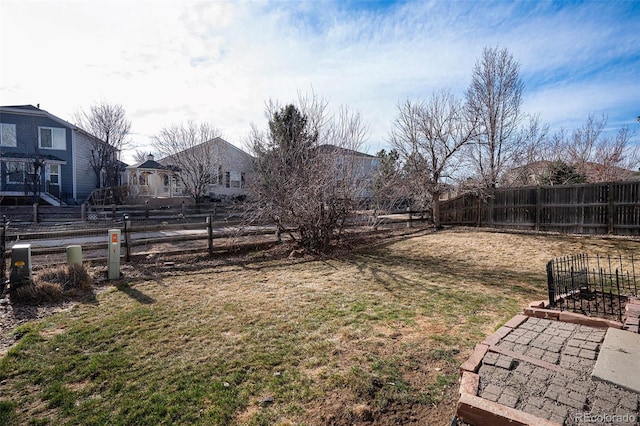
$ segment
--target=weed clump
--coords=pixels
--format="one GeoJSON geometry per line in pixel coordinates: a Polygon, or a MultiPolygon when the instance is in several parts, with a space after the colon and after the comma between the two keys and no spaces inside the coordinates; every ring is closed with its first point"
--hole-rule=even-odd
{"type": "Polygon", "coordinates": [[[11,301],[27,303],[56,302],[62,299],[63,295],[71,293],[82,292],[89,290],[93,284],[93,280],[84,265],[75,264],[68,266],[67,265],[48,268],[35,275],[33,281],[24,284],[10,290],[11,301]]]}

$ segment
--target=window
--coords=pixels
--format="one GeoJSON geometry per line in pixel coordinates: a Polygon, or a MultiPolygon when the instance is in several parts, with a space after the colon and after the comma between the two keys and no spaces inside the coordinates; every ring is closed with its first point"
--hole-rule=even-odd
{"type": "Polygon", "coordinates": [[[240,172],[231,171],[230,174],[230,187],[233,188],[240,188],[241,180],[241,176],[240,172]]]}
{"type": "Polygon", "coordinates": [[[223,183],[223,177],[222,166],[218,166],[218,171],[217,184],[222,185],[223,183]]]}
{"type": "Polygon", "coordinates": [[[7,175],[7,183],[24,183],[25,179],[25,163],[11,162],[6,163],[7,175]]]}
{"type": "Polygon", "coordinates": [[[66,150],[66,130],[63,128],[55,128],[39,127],[39,148],[47,149],[66,150]]]}
{"type": "Polygon", "coordinates": [[[229,171],[225,173],[225,184],[224,182],[226,188],[244,188],[244,173],[233,171],[229,171]]]}
{"type": "Polygon", "coordinates": [[[2,123],[0,126],[0,146],[11,147],[17,147],[16,130],[16,124],[10,124],[2,123]]]}
{"type": "Polygon", "coordinates": [[[60,175],[60,166],[57,164],[48,164],[47,167],[48,176],[48,180],[51,184],[58,185],[60,181],[59,177],[60,175]]]}

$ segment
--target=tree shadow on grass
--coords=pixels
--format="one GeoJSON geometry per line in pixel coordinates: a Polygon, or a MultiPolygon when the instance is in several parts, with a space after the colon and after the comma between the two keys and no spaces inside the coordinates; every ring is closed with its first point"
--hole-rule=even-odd
{"type": "Polygon", "coordinates": [[[345,260],[354,264],[360,272],[371,274],[376,282],[392,293],[399,291],[405,292],[419,288],[436,290],[441,286],[456,287],[454,283],[469,282],[479,282],[478,291],[483,291],[482,287],[492,287],[499,291],[509,292],[527,298],[539,298],[541,293],[546,292],[546,272],[542,270],[538,273],[533,273],[498,267],[490,268],[485,268],[462,259],[451,259],[444,257],[434,257],[426,255],[415,257],[386,252],[373,251],[373,252],[356,254],[345,260]],[[411,278],[401,273],[401,269],[408,269],[419,273],[420,279],[411,278]],[[442,285],[437,284],[442,281],[442,285]]]}
{"type": "Polygon", "coordinates": [[[153,298],[134,288],[126,284],[122,283],[117,285],[116,288],[126,294],[133,299],[137,301],[142,304],[152,304],[156,302],[153,298]]]}

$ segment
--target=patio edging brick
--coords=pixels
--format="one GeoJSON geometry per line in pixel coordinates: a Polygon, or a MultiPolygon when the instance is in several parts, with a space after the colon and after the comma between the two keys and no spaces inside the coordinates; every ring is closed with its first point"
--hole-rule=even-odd
{"type": "Polygon", "coordinates": [[[558,423],[550,421],[498,403],[484,399],[476,395],[472,395],[467,393],[462,393],[458,402],[456,412],[458,417],[473,424],[485,424],[499,426],[512,426],[516,425],[521,426],[560,426],[558,423]]]}
{"type": "Polygon", "coordinates": [[[474,351],[471,355],[460,367],[460,376],[462,377],[465,371],[467,372],[476,373],[478,370],[484,356],[488,350],[489,346],[482,343],[480,343],[475,346],[474,351]]]}
{"type": "Polygon", "coordinates": [[[528,317],[541,318],[563,322],[583,325],[596,328],[615,328],[622,329],[623,325],[621,322],[591,317],[582,314],[570,312],[541,308],[528,307],[524,309],[524,315],[528,316],[528,317]]]}

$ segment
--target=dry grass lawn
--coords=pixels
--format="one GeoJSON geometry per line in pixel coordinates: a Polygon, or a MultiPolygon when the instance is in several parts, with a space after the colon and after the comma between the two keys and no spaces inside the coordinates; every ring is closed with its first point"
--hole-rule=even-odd
{"type": "Polygon", "coordinates": [[[262,253],[249,255],[245,259],[159,268],[152,279],[126,280],[89,303],[18,330],[25,336],[0,362],[0,422],[19,424],[75,423],[108,424],[244,424],[255,425],[450,424],[457,399],[457,371],[476,343],[521,310],[528,302],[546,298],[545,263],[552,257],[576,253],[640,253],[639,240],[453,230],[392,240],[332,258],[271,260],[262,253]]]}

